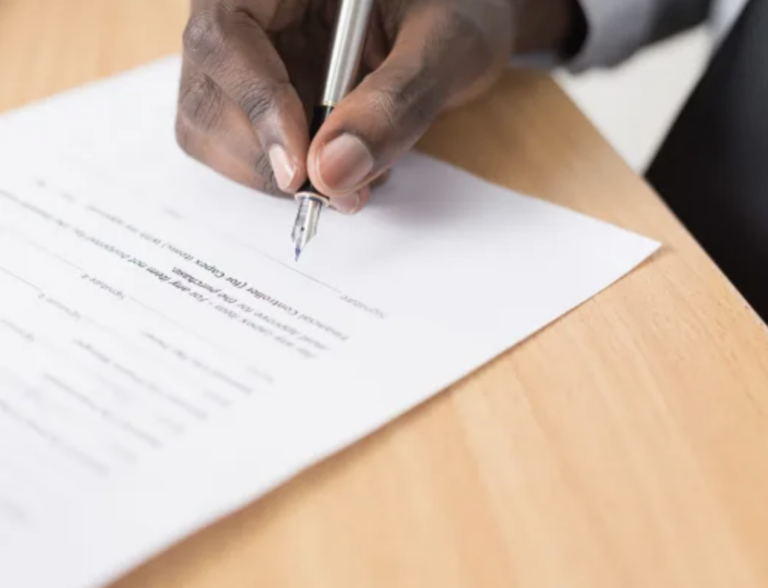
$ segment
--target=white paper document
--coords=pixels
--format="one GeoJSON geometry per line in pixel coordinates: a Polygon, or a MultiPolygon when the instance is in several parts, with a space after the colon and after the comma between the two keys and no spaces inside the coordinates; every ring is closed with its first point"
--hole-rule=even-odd
{"type": "Polygon", "coordinates": [[[199,528],[257,498],[305,468],[355,441],[449,386],[610,285],[651,255],[658,243],[561,208],[496,187],[425,156],[411,154],[397,166],[390,183],[376,193],[369,208],[354,217],[324,212],[318,235],[298,264],[293,261],[290,234],[296,203],[263,195],[233,184],[186,157],[175,145],[173,130],[179,63],[175,57],[0,117],[0,585],[4,588],[99,588],[199,528]]]}

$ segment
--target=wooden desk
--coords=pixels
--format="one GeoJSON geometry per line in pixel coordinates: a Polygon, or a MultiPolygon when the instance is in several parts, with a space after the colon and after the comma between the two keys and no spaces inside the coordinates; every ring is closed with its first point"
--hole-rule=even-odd
{"type": "MultiPolygon", "coordinates": [[[[509,75],[484,102],[440,122],[422,143],[423,148],[498,183],[548,199],[662,240],[667,247],[632,275],[424,407],[140,569],[115,588],[240,588],[265,587],[402,588],[501,587],[548,588],[733,588],[768,587],[768,337],[756,317],[656,197],[616,156],[551,80],[517,72],[509,75]]],[[[186,0],[0,0],[0,108],[8,108],[177,50],[186,14],[186,0]]]]}

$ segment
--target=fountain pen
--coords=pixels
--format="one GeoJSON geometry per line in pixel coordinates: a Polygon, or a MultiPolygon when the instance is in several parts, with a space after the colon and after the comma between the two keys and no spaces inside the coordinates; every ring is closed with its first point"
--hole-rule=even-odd
{"type": "MultiPolygon", "coordinates": [[[[310,128],[310,138],[314,137],[335,107],[351,90],[355,82],[367,35],[372,10],[375,0],[341,0],[336,22],[328,65],[325,85],[321,102],[315,107],[310,128]]],[[[330,203],[329,198],[320,193],[308,179],[294,196],[299,206],[292,234],[296,261],[316,233],[321,211],[330,203]]]]}

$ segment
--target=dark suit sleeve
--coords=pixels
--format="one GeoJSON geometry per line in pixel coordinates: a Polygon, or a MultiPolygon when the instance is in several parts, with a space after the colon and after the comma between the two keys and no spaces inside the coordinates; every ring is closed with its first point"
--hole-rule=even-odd
{"type": "Polygon", "coordinates": [[[584,45],[575,57],[568,65],[574,72],[596,67],[612,66],[624,61],[645,45],[662,40],[701,23],[706,19],[712,6],[712,0],[579,0],[587,22],[587,35],[584,45]]]}

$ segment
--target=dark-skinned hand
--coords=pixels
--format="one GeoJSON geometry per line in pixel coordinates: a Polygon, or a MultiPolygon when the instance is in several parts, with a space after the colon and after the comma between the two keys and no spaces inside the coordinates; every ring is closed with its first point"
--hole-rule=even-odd
{"type": "Polygon", "coordinates": [[[532,49],[557,44],[567,27],[567,0],[503,0],[379,0],[375,7],[358,86],[341,102],[311,142],[308,133],[308,117],[322,89],[337,0],[192,0],[191,17],[184,35],[184,55],[177,124],[177,138],[185,152],[233,180],[267,193],[292,194],[309,178],[339,212],[354,213],[367,203],[371,184],[384,177],[397,158],[409,150],[441,112],[472,99],[490,87],[508,63],[513,52],[528,44],[532,49]]]}

